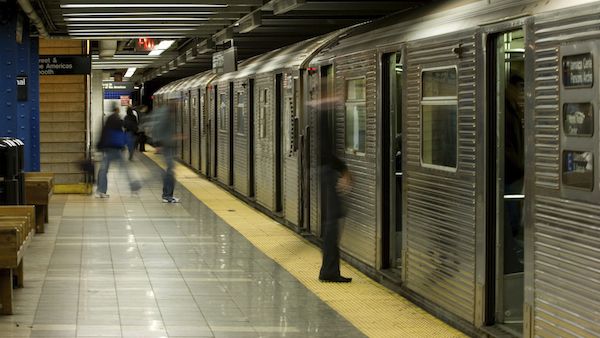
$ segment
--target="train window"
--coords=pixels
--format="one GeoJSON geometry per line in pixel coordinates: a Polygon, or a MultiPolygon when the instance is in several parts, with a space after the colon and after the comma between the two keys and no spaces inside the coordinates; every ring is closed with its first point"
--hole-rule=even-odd
{"type": "Polygon", "coordinates": [[[593,65],[593,59],[591,53],[563,56],[562,61],[563,84],[567,88],[578,88],[593,87],[593,76],[594,72],[593,65]]]}
{"type": "Polygon", "coordinates": [[[260,138],[267,138],[267,111],[269,104],[269,89],[265,88],[259,91],[259,112],[258,110],[259,115],[259,134],[258,132],[260,138]]]}
{"type": "Polygon", "coordinates": [[[448,68],[422,71],[421,129],[421,151],[422,163],[430,165],[449,168],[456,168],[457,164],[457,79],[456,68],[448,68]]]}
{"type": "Polygon", "coordinates": [[[562,178],[563,184],[573,187],[591,191],[593,188],[594,175],[593,170],[593,153],[584,151],[563,151],[563,167],[562,178]]]}
{"type": "Polygon", "coordinates": [[[236,110],[237,122],[237,128],[236,130],[238,134],[243,135],[245,134],[246,126],[246,111],[245,113],[246,97],[245,92],[241,91],[236,94],[237,98],[236,102],[237,102],[236,110]]]}
{"type": "Polygon", "coordinates": [[[359,78],[357,79],[351,79],[346,81],[346,117],[345,121],[346,143],[346,150],[355,154],[359,153],[364,155],[366,146],[366,78],[359,78]]]}
{"type": "Polygon", "coordinates": [[[219,130],[222,131],[226,131],[227,129],[226,116],[227,118],[227,95],[225,94],[220,94],[219,97],[219,114],[218,118],[219,130]]]}
{"type": "Polygon", "coordinates": [[[594,132],[593,109],[591,103],[565,103],[563,106],[563,125],[565,134],[569,136],[592,136],[594,132]]]}

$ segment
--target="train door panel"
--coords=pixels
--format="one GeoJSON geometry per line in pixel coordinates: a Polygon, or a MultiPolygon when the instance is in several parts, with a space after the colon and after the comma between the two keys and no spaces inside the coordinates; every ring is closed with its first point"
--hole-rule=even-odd
{"type": "Polygon", "coordinates": [[[235,147],[234,142],[235,129],[234,128],[234,82],[229,82],[228,102],[228,149],[228,174],[227,183],[230,187],[234,185],[234,162],[235,164],[234,151],[235,147]]]}
{"type": "Polygon", "coordinates": [[[286,220],[295,225],[299,225],[300,197],[300,178],[297,133],[298,121],[296,105],[298,77],[288,73],[283,73],[282,101],[283,106],[282,113],[282,141],[283,183],[283,209],[286,220]]]}
{"type": "Polygon", "coordinates": [[[283,74],[276,74],[275,112],[275,136],[274,140],[275,158],[275,212],[283,212],[283,170],[282,147],[283,139],[282,134],[283,94],[283,74]]]}
{"type": "Polygon", "coordinates": [[[190,164],[190,139],[191,129],[190,120],[191,116],[190,111],[190,95],[189,91],[183,92],[182,122],[182,159],[186,164],[190,164]]]}
{"type": "MultiPolygon", "coordinates": [[[[332,98],[335,96],[334,77],[335,77],[333,65],[321,66],[320,92],[317,115],[318,144],[326,144],[334,148],[329,151],[335,151],[335,109],[332,98]],[[321,114],[327,114],[324,119],[321,114]],[[324,130],[321,128],[329,128],[329,130],[324,130]],[[328,121],[325,123],[320,123],[323,121],[328,121]],[[323,138],[330,138],[326,140],[323,138]]],[[[326,191],[321,186],[322,182],[320,168],[321,164],[319,159],[318,161],[317,174],[317,180],[319,183],[319,192],[320,196],[319,201],[320,216],[319,225],[324,223],[323,217],[326,213],[322,212],[326,199],[322,194],[326,191]]],[[[320,156],[320,151],[318,146],[317,152],[317,156],[320,156]]],[[[321,237],[322,227],[319,227],[321,233],[317,234],[321,237]]]]}
{"type": "Polygon", "coordinates": [[[200,132],[200,170],[204,175],[208,175],[210,158],[209,145],[209,132],[208,134],[209,127],[208,122],[209,108],[207,96],[207,88],[202,88],[199,92],[199,110],[200,132]]]}
{"type": "Polygon", "coordinates": [[[254,90],[255,86],[254,79],[248,79],[248,90],[247,92],[249,101],[247,105],[248,113],[247,125],[246,127],[248,131],[248,171],[249,169],[248,182],[249,186],[248,191],[248,196],[252,198],[255,197],[255,164],[254,160],[255,148],[255,131],[254,127],[256,122],[255,121],[255,92],[254,90]]]}
{"type": "Polygon", "coordinates": [[[308,224],[306,226],[311,233],[318,236],[320,233],[320,191],[318,169],[319,171],[318,154],[318,119],[319,109],[318,105],[321,91],[320,86],[320,72],[315,68],[310,68],[307,73],[307,105],[306,105],[308,120],[308,129],[305,133],[306,137],[305,141],[307,158],[305,160],[309,169],[307,174],[308,178],[306,181],[307,187],[305,194],[308,198],[304,198],[306,219],[308,224]]]}
{"type": "Polygon", "coordinates": [[[217,171],[218,165],[217,161],[218,133],[218,102],[217,98],[218,88],[216,84],[211,88],[209,88],[209,103],[210,107],[209,124],[209,149],[210,153],[209,168],[209,177],[217,177],[217,171]]]}
{"type": "Polygon", "coordinates": [[[382,139],[382,201],[381,205],[382,211],[382,265],[382,269],[390,269],[399,276],[401,275],[402,259],[402,166],[402,99],[403,73],[402,52],[383,54],[382,65],[382,119],[381,123],[382,139]]]}
{"type": "Polygon", "coordinates": [[[516,335],[521,335],[523,328],[524,267],[524,226],[523,207],[525,198],[524,191],[524,117],[525,110],[524,79],[525,70],[524,49],[524,38],[523,29],[491,35],[488,41],[489,87],[488,97],[490,117],[488,121],[488,148],[489,158],[487,175],[488,225],[486,246],[488,271],[486,282],[488,286],[486,324],[496,324],[516,335]]]}
{"type": "Polygon", "coordinates": [[[201,123],[199,111],[200,111],[199,100],[199,93],[197,89],[193,89],[191,92],[191,110],[190,123],[191,133],[190,138],[191,150],[190,148],[191,156],[191,166],[195,169],[199,171],[200,169],[201,156],[200,147],[200,129],[201,123]]]}
{"type": "MultiPolygon", "coordinates": [[[[179,92],[178,99],[174,100],[174,104],[173,106],[176,112],[176,135],[181,135],[182,131],[182,123],[183,119],[182,114],[182,105],[179,98],[181,94],[179,92]]],[[[182,155],[183,151],[182,146],[183,145],[181,139],[178,139],[176,143],[177,144],[176,149],[176,156],[177,158],[182,159],[182,155]]]]}

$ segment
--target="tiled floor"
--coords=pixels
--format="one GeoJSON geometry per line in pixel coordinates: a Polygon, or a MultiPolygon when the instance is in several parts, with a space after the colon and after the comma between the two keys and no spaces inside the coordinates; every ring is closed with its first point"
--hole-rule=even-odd
{"type": "Polygon", "coordinates": [[[179,185],[175,191],[182,199],[182,204],[163,204],[160,200],[161,186],[160,169],[148,161],[137,158],[130,166],[145,183],[139,196],[131,196],[124,174],[119,167],[112,167],[109,174],[109,199],[96,199],[92,196],[74,195],[54,195],[50,209],[50,223],[45,234],[37,234],[25,255],[25,289],[15,290],[15,315],[0,317],[0,337],[364,337],[358,330],[323,302],[281,266],[265,255],[179,185]]]}

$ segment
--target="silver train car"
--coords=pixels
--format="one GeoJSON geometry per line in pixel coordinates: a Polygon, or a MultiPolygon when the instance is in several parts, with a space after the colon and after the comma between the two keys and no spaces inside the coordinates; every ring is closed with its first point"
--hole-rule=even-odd
{"type": "Polygon", "coordinates": [[[278,220],[318,241],[321,221],[320,187],[318,178],[320,137],[317,114],[328,114],[334,126],[336,153],[345,160],[354,179],[340,245],[347,260],[376,279],[381,280],[445,320],[472,335],[540,337],[600,337],[600,183],[600,123],[600,66],[600,1],[552,0],[488,0],[484,1],[449,1],[330,33],[241,62],[236,72],[216,75],[210,71],[169,84],[154,94],[160,104],[174,99],[180,112],[177,122],[184,139],[179,152],[181,161],[278,220]]]}

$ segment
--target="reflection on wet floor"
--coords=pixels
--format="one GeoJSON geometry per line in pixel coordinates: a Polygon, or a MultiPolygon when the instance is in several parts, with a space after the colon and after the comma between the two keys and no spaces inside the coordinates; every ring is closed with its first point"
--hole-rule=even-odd
{"type": "Polygon", "coordinates": [[[146,161],[137,159],[133,164],[135,171],[146,180],[140,195],[131,196],[125,176],[115,166],[109,173],[109,199],[101,199],[80,195],[54,195],[50,207],[50,223],[45,234],[37,234],[25,255],[25,275],[26,287],[15,291],[15,315],[0,317],[0,337],[307,337],[364,337],[362,333],[322,301],[282,267],[257,249],[247,240],[183,188],[177,187],[176,194],[182,198],[182,204],[161,204],[160,168],[146,161]]]}

